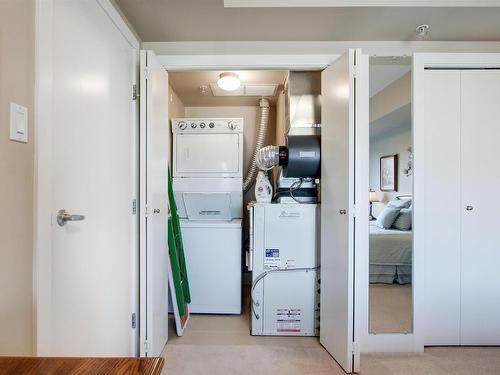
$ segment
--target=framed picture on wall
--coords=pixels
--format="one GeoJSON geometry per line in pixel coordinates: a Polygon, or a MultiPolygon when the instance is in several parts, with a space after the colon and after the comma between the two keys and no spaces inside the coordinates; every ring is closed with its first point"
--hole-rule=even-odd
{"type": "Polygon", "coordinates": [[[384,156],[380,158],[380,191],[397,191],[398,187],[398,154],[392,155],[384,156]]]}

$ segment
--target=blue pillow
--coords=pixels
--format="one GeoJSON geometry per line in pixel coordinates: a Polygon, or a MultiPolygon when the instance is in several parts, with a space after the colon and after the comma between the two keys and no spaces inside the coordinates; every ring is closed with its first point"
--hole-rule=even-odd
{"type": "Polygon", "coordinates": [[[377,219],[375,224],[379,227],[383,229],[387,229],[391,228],[398,216],[401,210],[401,208],[397,208],[390,205],[387,205],[382,211],[379,215],[377,219]]]}
{"type": "Polygon", "coordinates": [[[410,207],[412,203],[411,199],[392,199],[387,205],[396,208],[400,208],[400,209],[404,208],[408,208],[410,207]]]}
{"type": "Polygon", "coordinates": [[[406,231],[410,230],[412,225],[412,210],[409,208],[403,208],[402,210],[401,208],[399,215],[393,224],[393,227],[399,230],[406,231]]]}

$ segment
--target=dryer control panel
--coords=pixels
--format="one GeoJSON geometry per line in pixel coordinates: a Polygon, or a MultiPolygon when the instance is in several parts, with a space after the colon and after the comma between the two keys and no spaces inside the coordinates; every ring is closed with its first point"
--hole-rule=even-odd
{"type": "Polygon", "coordinates": [[[243,118],[218,118],[214,119],[194,118],[174,118],[172,121],[172,132],[174,133],[243,133],[243,118]]]}

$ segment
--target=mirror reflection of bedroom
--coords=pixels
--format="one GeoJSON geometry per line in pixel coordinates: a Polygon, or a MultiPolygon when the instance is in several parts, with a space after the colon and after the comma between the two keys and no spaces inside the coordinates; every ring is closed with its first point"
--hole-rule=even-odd
{"type": "Polygon", "coordinates": [[[412,305],[412,211],[412,136],[411,107],[411,58],[406,56],[382,57],[370,57],[370,155],[369,198],[370,202],[369,237],[369,300],[369,333],[412,333],[413,310],[412,305]]]}

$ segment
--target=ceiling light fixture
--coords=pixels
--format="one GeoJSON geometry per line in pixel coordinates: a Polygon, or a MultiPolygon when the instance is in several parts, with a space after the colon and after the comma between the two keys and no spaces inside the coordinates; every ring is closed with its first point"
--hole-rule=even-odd
{"type": "Polygon", "coordinates": [[[217,84],[222,90],[229,91],[233,91],[239,88],[241,83],[239,77],[236,73],[226,72],[220,74],[217,84]]]}
{"type": "Polygon", "coordinates": [[[430,27],[430,26],[426,24],[422,24],[422,25],[417,26],[415,30],[417,39],[418,38],[421,39],[425,38],[428,34],[430,27]]]}

